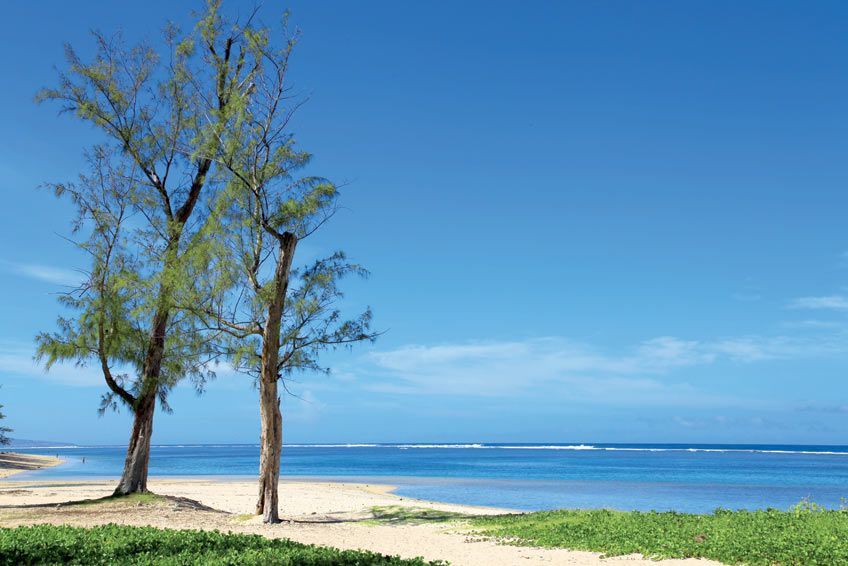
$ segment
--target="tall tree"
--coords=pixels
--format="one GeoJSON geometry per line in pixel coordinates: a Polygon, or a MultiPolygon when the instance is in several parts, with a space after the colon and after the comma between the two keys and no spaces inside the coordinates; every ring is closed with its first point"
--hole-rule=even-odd
{"type": "Polygon", "coordinates": [[[328,371],[318,361],[323,350],[377,337],[370,329],[371,310],[345,321],[335,303],[342,296],[337,283],[347,274],[366,275],[365,269],[349,263],[340,251],[305,268],[291,269],[298,243],[316,231],[334,214],[338,188],[326,179],[313,176],[297,176],[309,163],[311,155],[297,148],[287,125],[299,104],[291,96],[286,80],[289,58],[298,36],[290,34],[284,47],[276,50],[270,45],[268,29],[254,35],[250,57],[255,67],[254,89],[242,99],[234,126],[227,131],[216,159],[226,169],[227,187],[216,207],[217,228],[223,235],[217,256],[210,257],[216,267],[204,269],[222,274],[215,288],[206,288],[195,299],[196,310],[208,320],[208,327],[229,337],[223,347],[237,368],[257,376],[260,402],[261,446],[257,511],[267,523],[279,522],[278,488],[282,442],[282,419],[279,388],[282,379],[298,371],[328,371]]]}
{"type": "Polygon", "coordinates": [[[121,167],[106,164],[110,151],[100,149],[90,176],[81,179],[80,186],[56,185],[57,193],[71,195],[79,214],[74,228],[90,232],[80,245],[93,256],[90,278],[75,294],[65,296],[64,303],[77,310],[76,318],[59,320],[59,331],[38,336],[39,351],[49,365],[60,360],[97,361],[109,390],[103,406],[121,403],[131,410],[134,418],[123,471],[115,495],[146,491],[153,418],[157,399],[163,403],[171,387],[184,376],[203,374],[202,365],[196,363],[203,347],[194,337],[191,318],[176,314],[176,302],[186,283],[186,265],[201,238],[197,238],[205,219],[196,217],[204,191],[212,187],[213,158],[222,137],[250,86],[254,69],[246,63],[252,41],[251,22],[241,26],[228,23],[219,16],[219,1],[210,1],[208,9],[191,32],[183,34],[173,26],[167,26],[164,39],[169,51],[161,58],[146,44],[127,48],[120,37],[94,33],[97,51],[91,62],[84,62],[71,46],[66,46],[68,70],[60,75],[58,87],[41,90],[37,100],[59,102],[62,109],[99,128],[119,153],[121,167]],[[132,232],[123,237],[119,227],[130,212],[134,215],[132,232]],[[131,373],[114,375],[113,366],[131,368],[131,373]],[[116,237],[113,248],[107,242],[116,237]]]}

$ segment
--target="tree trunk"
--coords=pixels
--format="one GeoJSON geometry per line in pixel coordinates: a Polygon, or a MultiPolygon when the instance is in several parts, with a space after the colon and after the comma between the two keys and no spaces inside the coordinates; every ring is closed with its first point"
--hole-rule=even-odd
{"type": "Polygon", "coordinates": [[[291,266],[297,240],[293,234],[286,231],[279,240],[279,251],[274,275],[275,291],[267,308],[267,317],[262,342],[260,381],[260,404],[261,440],[259,490],[259,497],[256,507],[256,514],[262,514],[264,523],[279,523],[278,489],[282,443],[282,419],[278,392],[280,339],[282,322],[291,266]]]}
{"type": "Polygon", "coordinates": [[[155,395],[148,395],[145,399],[140,399],[134,415],[134,421],[130,439],[128,446],[123,473],[118,485],[115,490],[113,495],[118,496],[147,492],[147,483],[153,420],[155,408],[155,395]]]}
{"type": "Polygon", "coordinates": [[[154,411],[159,391],[159,380],[164,352],[167,325],[170,313],[167,305],[169,291],[161,291],[162,297],[159,308],[154,316],[147,354],[143,368],[143,378],[140,391],[134,407],[134,423],[127,451],[123,473],[118,485],[113,495],[127,495],[133,493],[142,493],[147,491],[147,484],[154,411]]]}
{"type": "Polygon", "coordinates": [[[277,379],[267,380],[263,378],[260,382],[261,447],[259,479],[259,498],[256,508],[256,514],[262,514],[264,523],[279,523],[278,487],[280,472],[280,464],[282,441],[282,420],[277,379]]]}

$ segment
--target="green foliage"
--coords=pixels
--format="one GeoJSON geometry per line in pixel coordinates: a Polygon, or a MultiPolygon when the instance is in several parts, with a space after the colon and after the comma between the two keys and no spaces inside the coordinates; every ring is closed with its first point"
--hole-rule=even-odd
{"type": "MultiPolygon", "coordinates": [[[[11,440],[8,436],[8,432],[9,433],[13,431],[10,427],[0,426],[0,445],[6,445],[10,444],[11,440]]],[[[5,414],[0,411],[0,421],[5,419],[5,414]]],[[[2,409],[4,405],[0,405],[0,409],[2,409]]]]}
{"type": "Polygon", "coordinates": [[[245,65],[251,69],[252,88],[239,90],[233,95],[230,125],[223,134],[216,161],[220,165],[219,178],[226,188],[219,192],[203,236],[208,243],[196,257],[192,267],[200,275],[214,273],[216,278],[197,276],[191,310],[205,319],[210,336],[215,338],[221,351],[237,369],[255,375],[260,372],[263,340],[279,341],[276,372],[282,377],[297,371],[328,371],[318,362],[321,351],[376,338],[370,328],[372,315],[369,308],[354,318],[344,319],[337,305],[343,297],[338,284],[348,275],[367,276],[367,272],[340,252],[289,272],[284,267],[291,264],[298,242],[314,233],[336,212],[337,186],[324,178],[304,173],[312,156],[298,146],[287,125],[302,102],[292,96],[286,78],[289,59],[299,34],[287,31],[287,15],[283,19],[282,47],[271,46],[269,28],[252,28],[243,31],[247,44],[245,65]]]}
{"type": "Polygon", "coordinates": [[[331,548],[300,544],[286,539],[269,539],[258,535],[226,534],[215,531],[190,531],[122,526],[111,524],[90,528],[44,525],[0,530],[0,565],[39,564],[66,564],[111,565],[115,564],[152,565],[202,564],[217,565],[263,565],[267,564],[317,566],[377,565],[384,566],[419,566],[440,564],[419,559],[408,560],[364,551],[343,551],[331,548]]]}
{"type": "Polygon", "coordinates": [[[348,345],[363,341],[373,341],[377,335],[370,330],[372,315],[370,308],[352,319],[343,319],[337,303],[344,297],[338,286],[342,278],[351,275],[367,278],[368,272],[359,265],[349,263],[343,252],[337,252],[327,258],[321,259],[306,267],[293,272],[294,285],[289,293],[284,314],[285,325],[281,339],[282,356],[279,371],[285,375],[307,370],[323,372],[329,371],[319,364],[320,353],[325,349],[348,345]]]}
{"type": "MultiPolygon", "coordinates": [[[[101,411],[117,407],[119,402],[132,406],[142,389],[144,360],[149,346],[150,322],[162,302],[161,289],[167,276],[172,281],[168,285],[175,296],[187,286],[178,284],[174,274],[180,270],[180,262],[176,261],[165,267],[158,251],[140,246],[138,242],[150,242],[147,224],[134,223],[133,218],[146,210],[145,191],[133,174],[134,167],[118,153],[100,145],[88,154],[89,172],[80,176],[78,182],[52,186],[58,196],[70,199],[77,211],[72,224],[73,232],[82,236],[74,243],[91,258],[90,269],[84,272],[79,286],[61,295],[59,301],[73,315],[59,317],[56,331],[40,333],[36,338],[38,357],[48,369],[58,362],[71,362],[79,366],[95,363],[104,374],[109,390],[102,398],[101,411]]],[[[195,321],[187,317],[176,316],[171,318],[158,379],[158,393],[164,406],[167,393],[176,382],[188,375],[201,385],[210,374],[201,362],[210,355],[194,329],[195,321]]]]}
{"type": "Polygon", "coordinates": [[[199,390],[212,374],[209,363],[215,356],[194,315],[177,307],[190,300],[195,278],[205,274],[188,270],[213,242],[207,236],[208,209],[217,197],[214,162],[226,130],[238,116],[250,86],[253,67],[245,63],[255,43],[249,30],[229,24],[218,15],[219,2],[212,1],[192,31],[184,33],[171,24],[165,31],[165,48],[161,54],[145,44],[127,46],[120,35],[93,33],[95,52],[85,61],[71,45],[66,46],[67,65],[54,86],[38,92],[37,101],[58,104],[59,109],[95,126],[105,135],[105,142],[88,153],[89,171],[75,183],[51,184],[57,196],[70,199],[77,212],[71,226],[79,247],[92,259],[82,284],[59,298],[71,314],[58,320],[58,330],[38,335],[38,355],[48,368],[57,362],[98,365],[109,389],[102,399],[101,411],[124,404],[134,408],[141,397],[157,396],[164,407],[168,392],[180,380],[190,376],[199,390]]]}
{"type": "Polygon", "coordinates": [[[652,558],[676,558],[703,557],[731,564],[751,564],[762,565],[781,564],[828,565],[848,563],[848,510],[825,510],[808,502],[803,503],[788,512],[779,510],[741,511],[720,510],[704,515],[669,512],[622,512],[606,510],[565,510],[474,518],[471,523],[477,533],[503,539],[512,544],[553,547],[602,552],[609,556],[639,553],[652,558]]]}

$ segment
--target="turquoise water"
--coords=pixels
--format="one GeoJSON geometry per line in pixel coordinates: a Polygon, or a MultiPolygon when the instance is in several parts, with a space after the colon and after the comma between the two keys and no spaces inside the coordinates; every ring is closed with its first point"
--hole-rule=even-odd
{"type": "MultiPolygon", "coordinates": [[[[283,475],[392,483],[401,496],[459,503],[531,510],[571,507],[709,512],[717,508],[788,508],[806,497],[828,507],[839,507],[848,495],[848,446],[608,444],[582,445],[552,444],[413,444],[369,445],[289,445],[284,448],[282,467],[283,475]]],[[[175,445],[153,447],[150,470],[152,476],[198,476],[253,477],[258,465],[259,445],[175,445]]],[[[14,479],[43,480],[118,477],[123,464],[124,448],[119,446],[78,446],[14,450],[63,457],[65,465],[19,475],[14,479]]]]}

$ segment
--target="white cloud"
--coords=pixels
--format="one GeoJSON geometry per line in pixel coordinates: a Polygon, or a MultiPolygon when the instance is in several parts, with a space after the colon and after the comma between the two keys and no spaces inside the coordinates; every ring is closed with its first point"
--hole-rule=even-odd
{"type": "Polygon", "coordinates": [[[673,401],[681,401],[694,394],[691,386],[684,384],[665,384],[654,377],[676,368],[712,362],[715,354],[702,350],[697,342],[680,340],[672,337],[661,337],[641,343],[628,355],[618,357],[605,355],[590,346],[559,338],[551,338],[506,342],[483,342],[430,346],[413,345],[371,354],[372,371],[380,380],[367,386],[371,390],[388,393],[419,393],[445,395],[512,396],[544,387],[545,391],[555,387],[568,388],[571,398],[635,399],[673,401]]]}
{"type": "Polygon", "coordinates": [[[662,372],[673,368],[710,363],[715,360],[716,354],[697,341],[687,341],[665,336],[643,342],[637,349],[636,357],[630,359],[635,371],[645,371],[662,372]]]}
{"type": "Polygon", "coordinates": [[[72,364],[56,364],[47,372],[34,358],[34,349],[30,344],[8,343],[0,343],[0,375],[26,377],[58,382],[63,384],[75,386],[98,386],[102,384],[102,376],[97,369],[77,366],[72,364]]]}
{"type": "Polygon", "coordinates": [[[737,361],[746,362],[753,362],[785,357],[793,346],[794,340],[781,337],[766,338],[757,336],[739,337],[718,340],[709,346],[718,355],[737,361]]]}
{"type": "Polygon", "coordinates": [[[65,286],[75,287],[79,286],[84,279],[83,274],[77,271],[63,268],[39,264],[5,262],[7,270],[18,275],[37,280],[53,284],[65,286]]]}
{"type": "Polygon", "coordinates": [[[393,350],[371,353],[363,370],[375,377],[366,386],[369,390],[393,394],[419,394],[505,397],[541,391],[556,395],[563,389],[574,399],[651,403],[706,403],[718,400],[669,375],[683,368],[709,365],[722,361],[729,363],[752,363],[770,360],[848,354],[848,337],[841,332],[831,334],[801,337],[779,336],[772,337],[744,336],[707,341],[685,340],[669,336],[652,338],[613,355],[591,345],[554,337],[521,341],[485,342],[433,345],[408,345],[393,350]]]}
{"type": "Polygon", "coordinates": [[[790,308],[799,309],[815,309],[838,310],[848,310],[848,297],[840,295],[831,295],[827,296],[815,296],[803,297],[796,299],[790,303],[790,308]]]}
{"type": "Polygon", "coordinates": [[[836,356],[848,353],[848,335],[842,326],[811,326],[812,329],[822,331],[801,336],[774,336],[770,337],[756,336],[746,336],[716,341],[710,345],[714,351],[735,361],[752,363],[753,362],[782,359],[793,359],[828,356],[836,356]]]}

